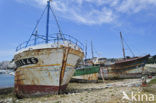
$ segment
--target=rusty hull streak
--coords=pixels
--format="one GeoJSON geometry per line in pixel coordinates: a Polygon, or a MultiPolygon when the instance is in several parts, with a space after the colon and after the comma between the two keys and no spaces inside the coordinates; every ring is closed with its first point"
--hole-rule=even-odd
{"type": "Polygon", "coordinates": [[[60,89],[60,87],[62,83],[63,77],[64,79],[64,74],[66,66],[67,59],[70,48],[64,48],[63,58],[62,61],[62,65],[60,75],[59,88],[59,94],[61,92],[60,89]]]}

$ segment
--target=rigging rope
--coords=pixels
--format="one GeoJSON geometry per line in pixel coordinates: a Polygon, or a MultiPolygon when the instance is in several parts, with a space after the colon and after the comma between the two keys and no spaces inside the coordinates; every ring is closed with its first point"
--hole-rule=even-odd
{"type": "Polygon", "coordinates": [[[61,29],[57,19],[53,9],[51,6],[50,9],[53,15],[56,22],[57,26],[59,30],[60,37],[64,40],[64,37],[63,37],[61,29]]]}
{"type": "Polygon", "coordinates": [[[123,40],[131,53],[132,53],[133,57],[135,57],[135,55],[131,48],[129,46],[127,42],[123,39],[123,40]]]}
{"type": "Polygon", "coordinates": [[[27,47],[30,40],[33,35],[33,34],[35,31],[41,20],[47,8],[47,6],[46,6],[39,19],[39,21],[38,19],[34,29],[33,30],[29,39],[26,45],[26,47],[27,47]]]}

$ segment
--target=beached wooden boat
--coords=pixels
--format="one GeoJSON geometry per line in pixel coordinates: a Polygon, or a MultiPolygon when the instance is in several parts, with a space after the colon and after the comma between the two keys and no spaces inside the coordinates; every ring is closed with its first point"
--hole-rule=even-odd
{"type": "Polygon", "coordinates": [[[147,60],[149,56],[150,55],[145,55],[147,56],[140,57],[136,57],[124,60],[117,61],[114,63],[109,65],[105,65],[100,68],[102,72],[102,74],[105,80],[106,79],[119,79],[134,78],[139,78],[141,77],[143,72],[144,72],[144,67],[147,60]]]}
{"type": "Polygon", "coordinates": [[[108,63],[103,64],[100,69],[102,70],[100,70],[101,72],[101,76],[100,78],[104,77],[104,79],[116,79],[131,78],[139,78],[141,77],[143,72],[144,72],[144,67],[148,59],[148,57],[151,55],[141,56],[143,57],[138,57],[126,58],[125,53],[125,51],[123,41],[122,34],[120,33],[123,49],[123,54],[124,58],[120,60],[116,60],[112,62],[107,64],[108,63]]]}
{"type": "MultiPolygon", "coordinates": [[[[56,16],[54,16],[57,25],[60,32],[53,35],[49,35],[49,21],[50,11],[52,11],[53,15],[55,15],[50,5],[50,0],[49,0],[46,7],[47,11],[47,19],[46,32],[46,36],[42,35],[39,35],[37,32],[33,31],[33,32],[29,40],[22,44],[21,44],[17,47],[17,51],[14,57],[14,61],[15,61],[17,67],[15,73],[15,92],[17,96],[21,98],[24,97],[37,96],[51,94],[57,94],[63,92],[66,88],[70,80],[74,73],[75,69],[74,69],[77,64],[82,60],[84,55],[83,50],[83,44],[76,39],[66,34],[62,34],[57,21],[56,16]]],[[[35,30],[37,26],[36,25],[34,30],[35,30]]]]}
{"type": "Polygon", "coordinates": [[[98,80],[98,75],[100,68],[99,66],[82,66],[81,68],[77,68],[73,76],[71,81],[74,82],[97,82],[98,80]]]}

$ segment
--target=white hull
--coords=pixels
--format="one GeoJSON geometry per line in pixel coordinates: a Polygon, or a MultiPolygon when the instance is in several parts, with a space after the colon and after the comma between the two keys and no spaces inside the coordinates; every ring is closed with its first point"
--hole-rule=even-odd
{"type": "Polygon", "coordinates": [[[24,96],[37,95],[52,94],[56,94],[62,91],[64,91],[69,82],[71,78],[74,73],[76,64],[83,58],[83,52],[79,50],[69,47],[60,46],[59,48],[46,48],[30,50],[23,51],[16,54],[14,58],[15,59],[15,63],[19,66],[16,71],[15,76],[15,91],[18,96],[24,96]],[[36,62],[33,64],[28,64],[33,61],[34,62],[36,62]],[[33,58],[31,61],[30,58],[33,58]],[[39,89],[35,89],[35,88],[39,88],[39,89]],[[40,87],[41,88],[43,89],[40,90],[40,87]],[[20,62],[22,61],[23,63],[20,62]]]}

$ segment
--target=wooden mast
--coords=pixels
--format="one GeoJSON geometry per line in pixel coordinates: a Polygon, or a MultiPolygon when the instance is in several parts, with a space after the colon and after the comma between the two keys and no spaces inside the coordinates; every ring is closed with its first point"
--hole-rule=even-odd
{"type": "Polygon", "coordinates": [[[85,50],[85,61],[87,58],[87,43],[86,41],[85,50]]]}
{"type": "Polygon", "coordinates": [[[94,58],[93,44],[91,40],[91,50],[92,58],[94,58]]]}
{"type": "Polygon", "coordinates": [[[120,35],[122,47],[123,55],[124,59],[126,59],[125,52],[124,44],[122,34],[120,31],[120,35]]]}

